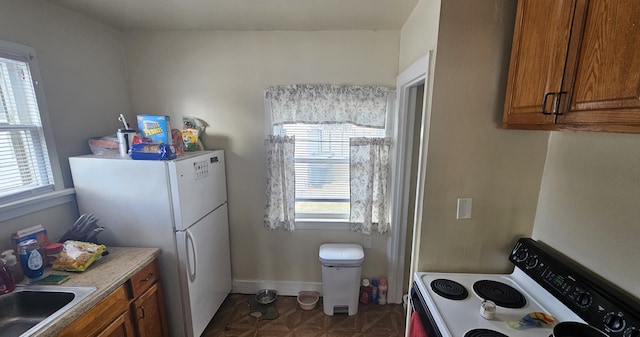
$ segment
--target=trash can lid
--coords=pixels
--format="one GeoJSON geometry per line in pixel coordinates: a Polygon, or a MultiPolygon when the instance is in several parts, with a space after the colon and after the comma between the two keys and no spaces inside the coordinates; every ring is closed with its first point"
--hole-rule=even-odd
{"type": "Polygon", "coordinates": [[[331,243],[321,244],[319,251],[319,258],[322,264],[335,265],[348,265],[361,264],[364,259],[364,253],[361,245],[357,244],[331,243]]]}

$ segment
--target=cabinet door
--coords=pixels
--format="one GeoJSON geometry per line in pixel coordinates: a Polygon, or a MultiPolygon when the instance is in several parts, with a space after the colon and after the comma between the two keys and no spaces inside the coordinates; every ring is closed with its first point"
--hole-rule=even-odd
{"type": "Polygon", "coordinates": [[[130,314],[129,311],[126,311],[119,316],[110,324],[106,328],[96,335],[96,337],[135,337],[131,322],[130,314]]]}
{"type": "Polygon", "coordinates": [[[157,337],[168,336],[168,329],[166,323],[166,318],[164,306],[164,301],[161,288],[160,283],[156,283],[137,299],[133,303],[133,307],[135,318],[137,334],[138,337],[157,337]]]}
{"type": "Polygon", "coordinates": [[[57,337],[96,336],[106,329],[105,327],[111,326],[113,321],[124,312],[128,312],[129,299],[127,297],[127,293],[124,286],[120,286],[95,306],[88,311],[58,334],[57,337]]]}
{"type": "MultiPolygon", "coordinates": [[[[619,124],[640,126],[640,47],[640,3],[636,0],[579,0],[576,9],[574,30],[572,34],[581,37],[571,42],[563,91],[569,92],[568,96],[563,98],[563,106],[561,110],[567,113],[558,117],[558,123],[609,125],[619,124]]],[[[589,129],[597,131],[598,127],[594,126],[589,129]]]]}
{"type": "MultiPolygon", "coordinates": [[[[515,125],[518,129],[520,124],[536,125],[553,124],[556,116],[542,114],[544,94],[560,92],[561,88],[573,17],[573,11],[576,0],[520,0],[518,4],[511,55],[510,68],[505,103],[505,109],[503,119],[504,126],[515,125]]],[[[545,111],[554,111],[554,96],[549,95],[545,111]]]]}

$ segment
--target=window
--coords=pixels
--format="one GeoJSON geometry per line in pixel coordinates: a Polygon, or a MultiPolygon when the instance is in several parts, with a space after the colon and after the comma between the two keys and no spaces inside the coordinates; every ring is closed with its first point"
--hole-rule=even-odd
{"type": "Polygon", "coordinates": [[[41,115],[45,113],[41,89],[37,89],[38,77],[37,63],[35,61],[35,53],[32,48],[5,41],[0,41],[0,206],[9,203],[55,191],[54,176],[59,176],[58,168],[52,168],[50,157],[45,138],[48,133],[43,126],[41,115]]]}
{"type": "Polygon", "coordinates": [[[274,134],[278,135],[295,136],[295,150],[294,154],[295,166],[295,208],[296,220],[315,219],[348,219],[350,208],[349,163],[349,143],[351,137],[385,137],[385,129],[363,127],[350,124],[285,124],[274,127],[274,134]]]}
{"type": "Polygon", "coordinates": [[[375,86],[360,86],[312,84],[292,85],[270,87],[265,94],[265,102],[268,138],[265,142],[267,149],[267,181],[264,226],[272,230],[282,230],[292,231],[296,228],[315,229],[344,229],[369,234],[373,231],[383,234],[389,229],[389,154],[391,139],[388,134],[389,109],[394,99],[393,92],[387,88],[375,86]]]}

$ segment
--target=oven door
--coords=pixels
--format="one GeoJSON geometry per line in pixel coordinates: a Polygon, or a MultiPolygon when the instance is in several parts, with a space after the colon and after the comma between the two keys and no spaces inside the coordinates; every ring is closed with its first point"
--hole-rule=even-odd
{"type": "Polygon", "coordinates": [[[416,283],[414,282],[413,286],[410,291],[411,297],[411,304],[414,311],[418,313],[419,316],[427,336],[430,337],[443,337],[439,330],[434,320],[432,315],[427,307],[426,303],[416,283]]]}

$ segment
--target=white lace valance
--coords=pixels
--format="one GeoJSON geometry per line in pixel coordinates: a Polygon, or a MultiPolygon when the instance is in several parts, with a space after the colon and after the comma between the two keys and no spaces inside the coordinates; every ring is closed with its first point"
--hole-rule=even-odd
{"type": "Polygon", "coordinates": [[[389,95],[392,91],[388,88],[376,86],[319,85],[300,84],[298,85],[276,86],[267,89],[266,100],[270,104],[272,124],[277,125],[289,123],[306,123],[315,124],[338,123],[349,123],[360,126],[379,128],[385,128],[389,95]]]}

